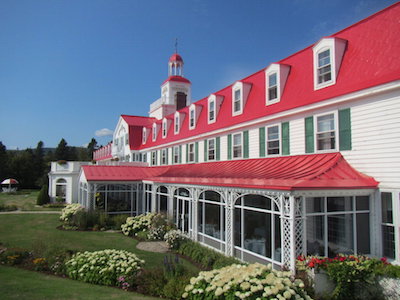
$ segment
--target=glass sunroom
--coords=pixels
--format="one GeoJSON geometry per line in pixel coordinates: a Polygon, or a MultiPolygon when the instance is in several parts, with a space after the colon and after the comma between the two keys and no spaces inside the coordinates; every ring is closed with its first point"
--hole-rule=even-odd
{"type": "Polygon", "coordinates": [[[100,209],[108,213],[123,213],[134,215],[152,211],[164,213],[171,217],[179,229],[192,239],[226,254],[250,262],[272,263],[275,268],[287,267],[294,271],[296,257],[301,254],[333,256],[339,253],[359,253],[373,255],[377,253],[376,245],[375,224],[376,210],[374,200],[378,182],[356,171],[344,159],[340,153],[331,153],[286,157],[233,161],[213,162],[200,164],[153,167],[84,166],[81,175],[81,190],[79,202],[89,209],[100,209]]]}

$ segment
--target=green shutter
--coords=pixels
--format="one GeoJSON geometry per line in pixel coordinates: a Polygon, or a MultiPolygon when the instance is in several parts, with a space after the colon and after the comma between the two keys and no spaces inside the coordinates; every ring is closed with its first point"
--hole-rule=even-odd
{"type": "Polygon", "coordinates": [[[197,164],[199,156],[198,155],[198,150],[199,146],[198,148],[198,142],[196,142],[195,145],[195,161],[197,164]]]}
{"type": "Polygon", "coordinates": [[[289,122],[285,122],[281,124],[281,131],[282,149],[282,155],[288,155],[290,154],[290,150],[289,131],[289,122]]]}
{"type": "Polygon", "coordinates": [[[261,127],[260,129],[259,127],[259,157],[265,157],[265,149],[266,145],[265,136],[265,127],[261,127]]]}
{"type": "Polygon", "coordinates": [[[247,130],[243,132],[243,158],[249,158],[249,133],[247,130]]]}
{"type": "Polygon", "coordinates": [[[348,109],[339,110],[339,149],[342,150],[351,150],[352,148],[351,126],[351,121],[350,108],[346,108],[348,109]]]}
{"type": "Polygon", "coordinates": [[[179,162],[181,165],[182,161],[182,145],[179,145],[179,162]]]}
{"type": "Polygon", "coordinates": [[[169,163],[169,150],[171,149],[167,148],[166,151],[166,165],[170,164],[169,163]]]}
{"type": "Polygon", "coordinates": [[[219,161],[220,159],[220,137],[216,137],[216,143],[215,147],[216,151],[216,160],[219,161]]]}
{"type": "Polygon", "coordinates": [[[230,134],[227,136],[228,140],[227,147],[228,147],[227,151],[228,155],[228,160],[231,160],[232,158],[232,135],[230,134]]]}
{"type": "Polygon", "coordinates": [[[186,144],[186,163],[190,162],[189,161],[189,144],[186,144]]]}
{"type": "Polygon", "coordinates": [[[208,155],[207,151],[208,145],[208,140],[204,140],[204,162],[208,161],[208,155]]]}
{"type": "Polygon", "coordinates": [[[310,117],[305,118],[305,152],[308,153],[314,153],[314,127],[313,118],[312,116],[310,117]]]}

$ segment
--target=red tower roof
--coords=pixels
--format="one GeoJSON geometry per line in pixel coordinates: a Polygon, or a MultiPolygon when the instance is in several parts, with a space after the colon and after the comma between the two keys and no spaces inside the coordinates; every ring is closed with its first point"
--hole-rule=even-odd
{"type": "Polygon", "coordinates": [[[182,62],[183,64],[183,60],[181,56],[177,53],[174,54],[170,57],[169,62],[182,62]]]}

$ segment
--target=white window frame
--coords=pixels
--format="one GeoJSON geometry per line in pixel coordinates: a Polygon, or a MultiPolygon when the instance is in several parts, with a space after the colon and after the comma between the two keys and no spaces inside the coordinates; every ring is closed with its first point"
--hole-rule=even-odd
{"type": "Polygon", "coordinates": [[[216,122],[216,99],[214,98],[209,98],[208,101],[208,124],[211,124],[216,122]],[[211,110],[211,104],[213,104],[213,110],[211,110]],[[213,118],[210,117],[213,116],[213,118]]]}
{"type": "Polygon", "coordinates": [[[173,149],[173,164],[179,164],[180,160],[180,154],[181,156],[179,144],[178,146],[174,146],[173,149]]]}
{"type": "Polygon", "coordinates": [[[188,156],[187,161],[190,163],[195,162],[195,143],[191,143],[187,144],[188,149],[187,154],[188,152],[188,156]],[[193,158],[194,159],[190,159],[192,154],[193,158]],[[192,150],[193,150],[191,153],[190,149],[191,151],[191,147],[192,145],[192,150]]]}
{"type": "Polygon", "coordinates": [[[174,134],[179,134],[180,128],[180,114],[178,113],[176,113],[174,117],[174,134]]]}
{"type": "Polygon", "coordinates": [[[268,71],[266,80],[267,86],[266,92],[267,94],[267,106],[268,104],[272,104],[280,101],[280,95],[279,76],[279,72],[274,70],[269,72],[268,71]],[[276,97],[272,99],[270,97],[270,93],[269,93],[271,88],[274,88],[276,91],[276,97]],[[270,77],[272,76],[275,75],[276,79],[276,84],[272,86],[270,84],[270,77]]]}
{"type": "Polygon", "coordinates": [[[331,112],[326,112],[314,115],[313,122],[314,120],[314,140],[316,152],[332,152],[337,150],[338,148],[338,137],[339,139],[338,130],[338,120],[337,111],[329,111],[331,112]],[[324,116],[331,115],[332,113],[334,120],[334,134],[335,144],[333,149],[321,149],[323,150],[318,149],[318,134],[324,133],[329,131],[319,132],[318,131],[318,118],[324,116]]]}
{"type": "Polygon", "coordinates": [[[242,159],[243,157],[244,145],[243,136],[243,132],[239,132],[239,133],[232,134],[232,159],[242,159]],[[240,140],[241,142],[239,146],[237,144],[236,147],[238,147],[240,146],[240,156],[235,157],[235,150],[235,136],[238,136],[236,135],[240,135],[240,140]]]}
{"type": "Polygon", "coordinates": [[[189,110],[189,129],[192,130],[196,127],[196,110],[195,106],[191,106],[189,110]],[[193,113],[193,117],[192,115],[193,113]]]}
{"type": "Polygon", "coordinates": [[[167,119],[164,118],[162,122],[162,137],[165,138],[167,137],[167,119]]]}
{"type": "Polygon", "coordinates": [[[152,151],[151,154],[151,160],[152,166],[158,165],[157,164],[157,151],[152,151]]]}
{"type": "Polygon", "coordinates": [[[241,115],[243,112],[243,89],[241,86],[237,86],[232,89],[232,115],[234,116],[241,115]],[[235,108],[235,103],[239,102],[239,110],[236,111],[235,108]],[[239,98],[238,101],[235,97],[237,92],[239,92],[239,98]]]}
{"type": "Polygon", "coordinates": [[[212,138],[207,140],[207,157],[208,161],[215,161],[216,159],[216,138],[212,138]],[[213,142],[214,146],[213,148],[210,147],[210,143],[213,142]],[[213,155],[213,158],[210,158],[210,155],[213,155]],[[210,152],[213,151],[213,153],[210,152]]]}
{"type": "Polygon", "coordinates": [[[165,149],[165,148],[161,150],[161,165],[167,165],[168,163],[167,158],[168,160],[167,156],[168,157],[167,153],[168,149],[165,149]]]}
{"type": "Polygon", "coordinates": [[[332,66],[333,68],[332,55],[332,49],[329,47],[324,47],[316,53],[316,80],[317,86],[325,86],[330,84],[333,80],[333,71],[332,66]],[[320,64],[320,59],[319,57],[322,53],[326,53],[324,52],[329,52],[329,62],[325,64],[321,65],[320,64]],[[320,82],[320,78],[324,78],[327,74],[331,75],[329,80],[325,80],[320,82]],[[329,66],[329,71],[324,73],[320,74],[320,70],[322,70],[329,66]]]}
{"type": "Polygon", "coordinates": [[[278,156],[282,154],[282,149],[281,132],[281,128],[280,124],[274,124],[266,127],[265,132],[265,143],[266,141],[265,147],[265,151],[267,156],[278,156]],[[278,140],[279,153],[275,154],[270,154],[268,153],[269,151],[268,143],[271,142],[275,141],[278,140]],[[274,127],[278,127],[278,139],[269,140],[268,129],[274,127]]]}
{"type": "Polygon", "coordinates": [[[152,140],[155,141],[156,141],[157,135],[157,125],[155,122],[152,127],[152,140]]]}

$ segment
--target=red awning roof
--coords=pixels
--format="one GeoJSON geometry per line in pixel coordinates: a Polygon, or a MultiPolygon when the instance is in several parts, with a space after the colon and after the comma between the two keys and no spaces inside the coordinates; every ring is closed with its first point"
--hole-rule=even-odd
{"type": "Polygon", "coordinates": [[[217,186],[264,189],[287,190],[332,189],[360,189],[375,188],[379,185],[376,180],[357,171],[346,161],[340,153],[331,153],[327,154],[321,154],[290,156],[270,158],[227,161],[192,164],[152,167],[116,166],[82,166],[87,181],[132,181],[147,180],[162,183],[168,183],[217,186]]]}

